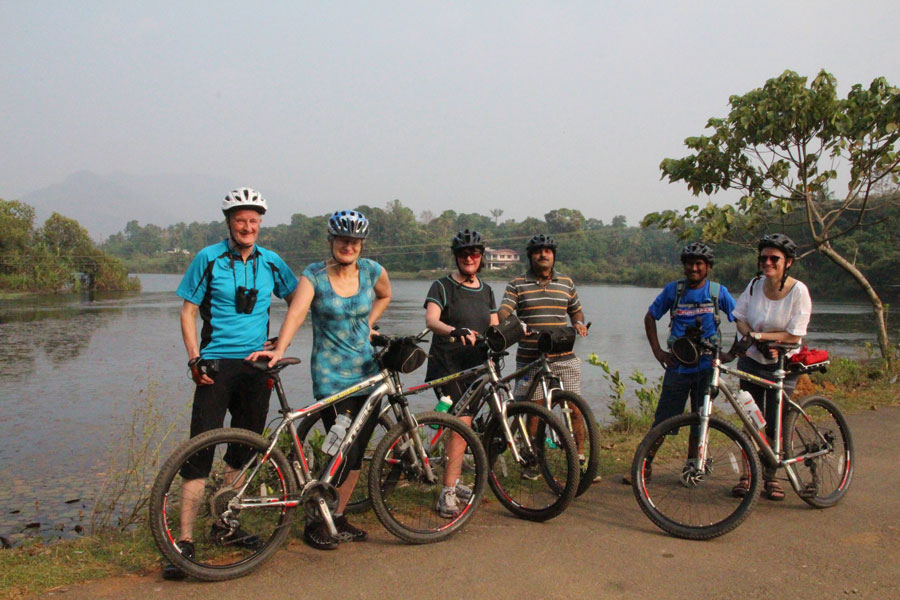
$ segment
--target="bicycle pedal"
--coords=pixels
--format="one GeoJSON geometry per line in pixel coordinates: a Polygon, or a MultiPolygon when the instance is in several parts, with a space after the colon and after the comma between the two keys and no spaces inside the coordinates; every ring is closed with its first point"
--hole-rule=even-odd
{"type": "Polygon", "coordinates": [[[817,487],[813,484],[807,484],[804,488],[799,491],[798,494],[801,498],[814,498],[817,494],[817,487]]]}

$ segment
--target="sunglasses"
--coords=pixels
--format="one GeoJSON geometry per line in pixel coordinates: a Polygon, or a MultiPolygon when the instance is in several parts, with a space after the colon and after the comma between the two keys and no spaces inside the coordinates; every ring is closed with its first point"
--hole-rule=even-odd
{"type": "Polygon", "coordinates": [[[762,263],[770,262],[774,265],[778,264],[782,257],[778,256],[768,255],[759,255],[759,262],[762,263]]]}
{"type": "Polygon", "coordinates": [[[463,250],[459,252],[458,251],[457,256],[461,258],[470,258],[477,259],[482,257],[482,252],[479,250],[463,250]]]}

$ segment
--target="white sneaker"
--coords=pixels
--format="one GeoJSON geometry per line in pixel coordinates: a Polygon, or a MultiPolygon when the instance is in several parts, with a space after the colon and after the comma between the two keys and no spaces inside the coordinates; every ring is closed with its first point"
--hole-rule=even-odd
{"type": "Polygon", "coordinates": [[[461,511],[458,504],[456,492],[454,488],[442,491],[437,503],[436,508],[439,515],[444,518],[454,518],[459,515],[461,511]]]}
{"type": "Polygon", "coordinates": [[[455,489],[455,494],[458,501],[462,503],[468,503],[469,499],[472,497],[473,493],[470,487],[464,485],[457,482],[455,489]]]}

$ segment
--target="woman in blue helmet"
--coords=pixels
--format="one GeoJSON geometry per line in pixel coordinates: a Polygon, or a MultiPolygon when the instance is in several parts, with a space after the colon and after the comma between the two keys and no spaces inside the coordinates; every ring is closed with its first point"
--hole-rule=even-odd
{"type": "MultiPolygon", "coordinates": [[[[279,334],[275,350],[253,353],[249,359],[269,358],[272,365],[282,358],[287,347],[309,312],[313,316],[313,345],[310,362],[314,396],[319,399],[335,394],[378,372],[370,339],[372,327],[388,306],[391,296],[391,288],[387,272],[379,263],[360,256],[369,228],[369,222],[361,212],[352,211],[336,211],[328,221],[328,236],[331,252],[329,259],[311,264],[303,271],[295,298],[291,303],[279,334]]],[[[343,512],[358,480],[364,452],[378,418],[375,412],[349,450],[337,481],[339,500],[335,518],[338,538],[331,536],[324,521],[309,521],[304,531],[304,540],[314,548],[326,550],[335,549],[340,541],[364,541],[368,534],[349,523],[343,512]]],[[[335,404],[334,409],[323,411],[323,422],[327,430],[331,428],[338,414],[347,412],[353,419],[365,403],[366,396],[355,396],[335,404]]]]}

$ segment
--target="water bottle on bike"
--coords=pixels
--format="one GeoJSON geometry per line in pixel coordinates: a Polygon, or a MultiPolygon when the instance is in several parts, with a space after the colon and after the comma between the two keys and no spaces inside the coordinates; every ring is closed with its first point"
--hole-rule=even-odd
{"type": "Polygon", "coordinates": [[[328,455],[332,455],[336,454],[346,435],[347,429],[352,421],[348,413],[343,413],[337,416],[335,423],[329,431],[324,440],[322,446],[322,451],[328,455]]]}

